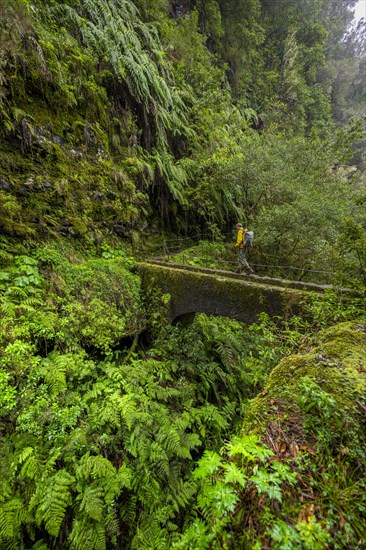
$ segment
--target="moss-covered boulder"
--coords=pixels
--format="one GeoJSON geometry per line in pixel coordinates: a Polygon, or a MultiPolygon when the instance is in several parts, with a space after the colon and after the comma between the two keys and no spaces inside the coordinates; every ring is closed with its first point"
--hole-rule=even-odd
{"type": "MultiPolygon", "coordinates": [[[[354,413],[358,416],[362,410],[356,402],[365,398],[366,390],[366,320],[361,321],[342,323],[319,333],[313,346],[300,354],[285,358],[272,372],[265,390],[252,402],[244,423],[244,430],[254,430],[266,435],[268,428],[268,422],[281,424],[281,431],[285,431],[288,437],[295,437],[303,427],[304,420],[315,407],[306,408],[302,406],[307,387],[314,383],[319,386],[320,391],[325,392],[337,402],[337,408],[347,414],[344,420],[351,417],[354,413]],[[294,414],[296,414],[296,423],[294,423],[294,414]]],[[[322,408],[319,403],[318,409],[322,408]]],[[[323,411],[319,410],[320,416],[323,411]]]]}
{"type": "Polygon", "coordinates": [[[286,358],[273,370],[266,388],[250,405],[243,424],[243,433],[257,433],[264,444],[274,452],[272,459],[288,465],[296,475],[297,481],[295,485],[283,484],[283,499],[281,503],[257,493],[250,499],[249,514],[257,523],[255,530],[259,540],[276,548],[363,548],[366,538],[365,500],[366,441],[366,319],[342,323],[319,333],[313,345],[300,354],[286,358]]]}

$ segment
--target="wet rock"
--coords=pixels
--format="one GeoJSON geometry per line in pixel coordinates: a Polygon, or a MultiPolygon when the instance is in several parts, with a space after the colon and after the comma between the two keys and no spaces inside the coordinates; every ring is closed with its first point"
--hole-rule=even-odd
{"type": "Polygon", "coordinates": [[[33,144],[33,145],[42,147],[46,147],[48,148],[51,144],[52,146],[52,137],[50,129],[44,126],[39,126],[34,129],[33,144]]]}
{"type": "Polygon", "coordinates": [[[59,230],[59,234],[63,236],[74,236],[75,234],[72,228],[72,227],[69,226],[65,224],[59,230]]]}
{"type": "Polygon", "coordinates": [[[104,197],[103,193],[98,192],[100,193],[96,193],[92,196],[92,200],[97,201],[102,201],[104,197]]]}
{"type": "Polygon", "coordinates": [[[5,180],[6,179],[0,178],[0,189],[5,191],[10,189],[10,183],[5,180]]]}
{"type": "Polygon", "coordinates": [[[79,151],[74,150],[76,149],[72,149],[71,148],[70,153],[73,157],[77,159],[81,159],[83,156],[81,152],[79,151]]]}
{"type": "Polygon", "coordinates": [[[29,177],[24,183],[24,184],[19,187],[17,191],[17,193],[21,195],[25,195],[31,192],[35,189],[35,182],[33,177],[29,177]]]}
{"type": "Polygon", "coordinates": [[[117,223],[113,225],[113,231],[119,236],[123,237],[127,237],[128,235],[128,229],[126,225],[127,224],[120,222],[122,223],[117,223]]]}
{"type": "Polygon", "coordinates": [[[50,141],[48,139],[41,135],[38,135],[38,136],[34,138],[34,140],[33,144],[35,145],[46,146],[50,145],[50,141]]]}
{"type": "Polygon", "coordinates": [[[105,159],[108,158],[108,155],[107,155],[105,150],[102,148],[98,148],[96,155],[99,158],[105,159]]]}
{"type": "Polygon", "coordinates": [[[107,198],[110,200],[114,201],[117,200],[118,196],[118,193],[117,193],[113,191],[109,191],[107,194],[107,198]]]}

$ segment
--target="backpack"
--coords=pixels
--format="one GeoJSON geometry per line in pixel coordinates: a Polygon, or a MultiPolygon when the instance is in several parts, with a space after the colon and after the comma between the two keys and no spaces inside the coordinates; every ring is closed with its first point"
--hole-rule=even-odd
{"type": "Polygon", "coordinates": [[[253,245],[254,237],[254,232],[252,231],[248,231],[245,233],[245,237],[244,246],[251,246],[253,245]]]}

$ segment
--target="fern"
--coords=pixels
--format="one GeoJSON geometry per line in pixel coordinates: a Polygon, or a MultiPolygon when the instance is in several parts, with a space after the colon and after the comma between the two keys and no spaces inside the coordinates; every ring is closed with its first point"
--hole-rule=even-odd
{"type": "Polygon", "coordinates": [[[86,513],[90,518],[100,522],[103,516],[104,506],[104,496],[103,492],[102,487],[94,483],[94,484],[87,486],[84,491],[83,496],[80,507],[81,511],[86,513]]]}
{"type": "Polygon", "coordinates": [[[170,484],[170,493],[167,500],[168,503],[171,503],[176,512],[178,512],[182,509],[186,508],[191,501],[197,490],[197,487],[195,483],[191,481],[185,481],[181,479],[177,479],[174,484],[170,484]]]}
{"type": "Polygon", "coordinates": [[[234,456],[238,455],[242,457],[246,462],[249,461],[263,460],[273,455],[272,451],[259,443],[259,437],[254,434],[249,435],[244,435],[240,437],[235,437],[226,445],[227,451],[229,456],[234,456]]]}
{"type": "Polygon", "coordinates": [[[216,452],[210,451],[205,451],[202,458],[200,459],[199,464],[195,471],[194,470],[193,477],[196,479],[203,479],[208,476],[212,476],[222,465],[222,460],[220,456],[216,452]]]}
{"type": "Polygon", "coordinates": [[[235,463],[224,464],[225,475],[224,479],[225,483],[233,483],[233,484],[237,483],[243,487],[245,487],[247,478],[246,477],[242,470],[239,469],[235,464],[235,463]]]}
{"type": "Polygon", "coordinates": [[[135,523],[138,510],[138,501],[137,496],[132,494],[128,499],[124,499],[123,503],[119,509],[119,516],[121,521],[128,525],[132,525],[135,523]]]}
{"type": "Polygon", "coordinates": [[[39,541],[38,541],[32,546],[32,550],[49,550],[49,548],[45,541],[43,539],[39,541]]]}
{"type": "Polygon", "coordinates": [[[51,353],[48,358],[43,361],[42,366],[38,370],[39,375],[44,378],[45,382],[49,388],[49,393],[51,397],[55,397],[60,393],[66,391],[67,387],[66,380],[66,375],[65,373],[67,365],[67,358],[61,355],[51,353]]]}
{"type": "Polygon", "coordinates": [[[107,477],[103,480],[104,498],[106,504],[109,509],[118,495],[119,496],[121,492],[124,488],[131,489],[132,483],[132,477],[133,471],[125,465],[121,466],[121,467],[116,475],[107,477]]]}
{"type": "Polygon", "coordinates": [[[95,56],[107,58],[117,79],[126,83],[130,93],[138,102],[143,104],[147,113],[153,114],[158,132],[162,131],[166,145],[166,128],[173,129],[181,134],[185,134],[187,125],[185,114],[187,109],[177,89],[170,86],[168,65],[163,55],[156,28],[152,25],[143,23],[135,6],[132,1],[90,0],[82,0],[80,14],[75,7],[63,5],[53,8],[58,19],[61,17],[82,39],[85,45],[93,51],[95,56]]]}
{"type": "Polygon", "coordinates": [[[121,416],[126,423],[128,429],[131,429],[135,421],[136,417],[137,406],[136,397],[132,394],[127,394],[123,396],[116,399],[116,404],[118,406],[121,416]]]}
{"type": "Polygon", "coordinates": [[[106,536],[105,527],[100,523],[92,520],[86,516],[74,520],[72,530],[69,538],[70,544],[70,550],[106,550],[106,536]]]}
{"type": "Polygon", "coordinates": [[[38,458],[32,454],[31,455],[27,457],[20,471],[20,475],[22,479],[24,479],[28,478],[32,480],[38,478],[40,474],[41,470],[41,465],[39,462],[38,458]]]}
{"type": "Polygon", "coordinates": [[[112,476],[116,474],[116,470],[109,460],[101,456],[91,456],[87,452],[81,459],[78,466],[76,470],[76,475],[79,480],[97,479],[106,478],[112,476]]]}
{"type": "Polygon", "coordinates": [[[166,550],[168,546],[168,542],[165,530],[162,529],[159,520],[146,514],[146,516],[142,518],[141,524],[137,530],[137,533],[132,542],[131,546],[132,550],[166,550]]]}
{"type": "Polygon", "coordinates": [[[0,507],[0,541],[8,541],[11,539],[18,538],[21,524],[26,520],[28,514],[25,506],[21,499],[16,497],[4,503],[0,507]]]}
{"type": "MultiPolygon", "coordinates": [[[[38,490],[38,496],[39,500],[36,511],[36,520],[38,525],[45,524],[46,529],[52,536],[57,537],[59,533],[61,526],[65,516],[67,507],[71,505],[72,501],[70,490],[70,485],[74,482],[74,478],[65,470],[63,469],[47,479],[38,490]]],[[[36,499],[32,501],[32,506],[36,506],[36,499]]]]}

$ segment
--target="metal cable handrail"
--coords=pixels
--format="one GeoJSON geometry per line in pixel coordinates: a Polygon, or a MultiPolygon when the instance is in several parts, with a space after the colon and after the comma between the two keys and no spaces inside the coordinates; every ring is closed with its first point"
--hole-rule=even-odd
{"type": "MultiPolygon", "coordinates": [[[[312,269],[310,268],[302,268],[293,266],[285,265],[261,264],[252,262],[252,265],[258,267],[284,269],[309,272],[316,273],[330,274],[331,275],[335,273],[332,271],[312,269]]],[[[222,260],[218,258],[212,258],[212,260],[218,263],[227,264],[234,264],[237,262],[222,260]]],[[[166,252],[173,254],[178,253],[183,251],[181,250],[174,250],[166,248],[166,252]]],[[[204,258],[207,259],[209,258],[204,258]]]]}
{"type": "MultiPolygon", "coordinates": [[[[321,273],[325,274],[334,275],[334,272],[332,271],[321,270],[317,270],[309,268],[300,268],[292,266],[282,266],[266,264],[260,264],[251,262],[251,265],[255,267],[259,267],[272,268],[292,270],[301,271],[308,273],[321,273]]],[[[211,259],[217,263],[235,265],[238,262],[220,260],[216,258],[211,259]]],[[[204,259],[208,260],[208,258],[204,259]]]]}
{"type": "MultiPolygon", "coordinates": [[[[193,237],[187,237],[165,240],[163,246],[164,250],[163,254],[168,256],[181,253],[188,248],[187,244],[191,241],[194,245],[195,240],[201,240],[208,236],[210,238],[210,242],[217,242],[216,240],[212,241],[212,235],[206,234],[198,234],[193,237]],[[185,248],[176,247],[180,242],[185,248]],[[169,248],[169,244],[174,245],[169,248]]],[[[261,268],[303,272],[304,275],[312,273],[334,276],[334,271],[314,269],[310,268],[303,268],[287,265],[262,264],[251,262],[251,265],[256,268],[261,268]]],[[[202,257],[203,261],[208,261],[210,260],[216,263],[230,265],[235,265],[237,262],[221,259],[216,257],[211,259],[202,257]]],[[[221,235],[224,237],[233,237],[233,233],[228,233],[221,235]]]]}

